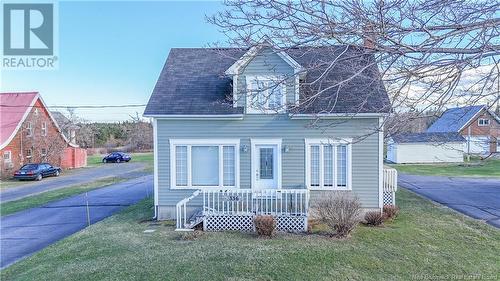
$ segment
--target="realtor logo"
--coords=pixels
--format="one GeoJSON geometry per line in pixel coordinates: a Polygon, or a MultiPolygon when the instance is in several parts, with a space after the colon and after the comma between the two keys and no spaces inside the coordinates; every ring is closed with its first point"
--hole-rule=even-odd
{"type": "Polygon", "coordinates": [[[0,46],[2,47],[0,69],[11,70],[52,70],[58,68],[58,3],[54,0],[11,0],[11,3],[2,3],[0,13],[3,19],[0,22],[3,26],[0,30],[3,30],[3,42],[0,46]],[[20,1],[34,1],[32,2],[18,2],[20,1]]]}
{"type": "Polygon", "coordinates": [[[4,55],[9,56],[51,56],[54,52],[54,21],[53,4],[26,4],[4,4],[3,10],[4,42],[4,55]]]}

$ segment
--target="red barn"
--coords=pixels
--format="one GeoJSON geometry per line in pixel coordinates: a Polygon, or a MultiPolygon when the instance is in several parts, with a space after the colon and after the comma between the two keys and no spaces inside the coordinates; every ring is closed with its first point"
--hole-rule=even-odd
{"type": "Polygon", "coordinates": [[[14,171],[18,169],[24,164],[34,162],[48,162],[52,164],[66,169],[86,166],[86,150],[71,142],[63,135],[61,130],[54,118],[47,108],[39,93],[35,92],[27,92],[25,93],[0,93],[0,149],[1,161],[0,174],[2,178],[11,177],[14,171]]]}

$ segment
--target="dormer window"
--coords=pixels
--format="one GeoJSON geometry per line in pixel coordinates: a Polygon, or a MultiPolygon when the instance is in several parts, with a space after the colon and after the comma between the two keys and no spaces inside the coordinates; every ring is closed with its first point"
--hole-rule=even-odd
{"type": "Polygon", "coordinates": [[[283,77],[275,76],[247,76],[247,113],[277,113],[284,112],[286,108],[286,89],[285,80],[283,77]]]}

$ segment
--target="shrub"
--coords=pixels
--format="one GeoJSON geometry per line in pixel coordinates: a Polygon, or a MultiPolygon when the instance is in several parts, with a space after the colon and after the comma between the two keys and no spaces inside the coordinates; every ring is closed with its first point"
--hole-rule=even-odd
{"type": "Polygon", "coordinates": [[[399,212],[399,207],[390,205],[385,205],[383,208],[383,212],[385,220],[386,219],[392,219],[396,218],[399,212]]]}
{"type": "Polygon", "coordinates": [[[254,223],[256,231],[259,236],[270,237],[272,237],[275,231],[276,223],[276,221],[273,216],[267,215],[259,215],[254,218],[254,223]]]}
{"type": "Polygon", "coordinates": [[[365,220],[367,225],[374,226],[378,226],[382,224],[384,219],[384,217],[380,211],[370,211],[365,214],[365,220]]]}
{"type": "Polygon", "coordinates": [[[335,235],[340,238],[347,237],[358,224],[361,211],[361,205],[358,198],[347,192],[333,192],[329,193],[317,202],[314,207],[314,216],[336,231],[335,235]]]}

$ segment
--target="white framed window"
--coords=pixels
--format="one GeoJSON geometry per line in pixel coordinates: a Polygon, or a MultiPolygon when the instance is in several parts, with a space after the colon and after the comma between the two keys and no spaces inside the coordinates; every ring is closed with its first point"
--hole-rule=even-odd
{"type": "Polygon", "coordinates": [[[33,154],[32,148],[30,148],[26,150],[26,158],[31,159],[32,157],[32,152],[33,154]]]}
{"type": "Polygon", "coordinates": [[[46,156],[47,154],[47,149],[45,148],[41,148],[41,149],[40,153],[42,157],[46,156]]]}
{"type": "Polygon", "coordinates": [[[41,132],[42,136],[47,136],[47,124],[46,122],[42,122],[41,132]]]}
{"type": "Polygon", "coordinates": [[[39,112],[38,108],[35,108],[34,113],[35,116],[38,116],[39,112]]]}
{"type": "Polygon", "coordinates": [[[4,151],[3,154],[3,159],[4,163],[10,163],[12,162],[12,158],[11,155],[12,157],[11,151],[4,151]]]}
{"type": "Polygon", "coordinates": [[[26,135],[29,137],[33,135],[33,129],[32,124],[31,122],[27,122],[26,125],[26,135]]]}
{"type": "Polygon", "coordinates": [[[352,190],[352,158],[351,139],[334,140],[324,139],[305,139],[305,145],[306,155],[305,159],[306,175],[306,184],[308,189],[317,190],[352,190]]]}
{"type": "Polygon", "coordinates": [[[284,112],[286,109],[286,85],[285,78],[280,76],[246,76],[247,90],[247,96],[246,100],[247,108],[247,113],[275,113],[284,112]]]}
{"type": "Polygon", "coordinates": [[[239,139],[170,139],[170,159],[171,189],[177,189],[223,188],[239,188],[239,139]]]}
{"type": "Polygon", "coordinates": [[[478,126],[489,126],[490,124],[490,120],[485,118],[479,118],[478,121],[478,126]]]}

